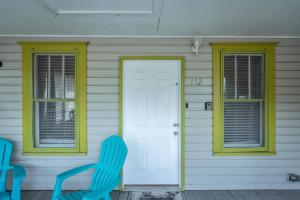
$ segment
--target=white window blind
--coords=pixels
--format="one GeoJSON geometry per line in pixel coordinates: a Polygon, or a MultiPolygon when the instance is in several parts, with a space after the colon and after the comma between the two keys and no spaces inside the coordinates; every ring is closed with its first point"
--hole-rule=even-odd
{"type": "Polygon", "coordinates": [[[244,147],[263,146],[263,121],[264,117],[263,113],[264,109],[263,78],[263,55],[248,54],[250,55],[242,54],[225,54],[224,59],[224,147],[244,147]]]}
{"type": "Polygon", "coordinates": [[[35,118],[35,143],[37,147],[75,147],[75,116],[76,112],[75,101],[75,55],[55,54],[35,54],[35,68],[34,86],[35,90],[34,94],[35,96],[34,100],[35,108],[34,112],[35,118]]]}

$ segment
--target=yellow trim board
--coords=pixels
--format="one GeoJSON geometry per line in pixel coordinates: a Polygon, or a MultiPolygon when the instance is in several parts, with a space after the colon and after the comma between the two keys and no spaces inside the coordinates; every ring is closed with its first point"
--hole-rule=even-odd
{"type": "Polygon", "coordinates": [[[275,75],[275,47],[277,43],[271,42],[266,43],[211,43],[212,48],[213,66],[213,138],[213,151],[214,155],[234,156],[247,155],[276,155],[275,146],[275,75]],[[262,99],[249,99],[251,100],[244,99],[242,100],[238,99],[235,101],[244,102],[255,102],[264,101],[265,105],[264,114],[265,118],[264,123],[264,143],[263,147],[233,148],[228,148],[224,147],[224,131],[223,124],[224,102],[230,102],[234,100],[230,99],[225,101],[223,92],[224,88],[223,82],[224,72],[224,65],[223,60],[224,54],[260,54],[264,55],[265,75],[264,79],[265,81],[264,85],[265,97],[262,99]]]}
{"type": "MultiPolygon", "coordinates": [[[[86,126],[86,54],[86,50],[87,42],[19,42],[22,47],[22,77],[23,81],[22,90],[23,118],[23,151],[24,155],[85,155],[87,151],[86,126]],[[75,101],[76,105],[76,144],[74,148],[60,148],[62,147],[55,148],[49,147],[45,148],[39,147],[35,147],[34,142],[34,121],[33,104],[34,100],[33,87],[33,54],[44,54],[74,54],[76,58],[76,78],[75,76],[76,97],[75,101]]],[[[58,99],[49,99],[50,102],[54,102],[58,99]]],[[[65,101],[69,101],[67,98],[65,101]]]]}
{"type": "MultiPolygon", "coordinates": [[[[184,191],[185,187],[185,108],[184,93],[185,71],[185,58],[182,56],[121,56],[119,59],[119,92],[119,132],[120,136],[123,136],[123,64],[125,60],[179,60],[181,63],[181,92],[180,90],[181,96],[181,139],[180,137],[181,145],[180,159],[181,161],[180,166],[181,170],[180,175],[180,183],[181,191],[184,191]]],[[[122,188],[124,188],[123,182],[122,184],[122,188]]]]}

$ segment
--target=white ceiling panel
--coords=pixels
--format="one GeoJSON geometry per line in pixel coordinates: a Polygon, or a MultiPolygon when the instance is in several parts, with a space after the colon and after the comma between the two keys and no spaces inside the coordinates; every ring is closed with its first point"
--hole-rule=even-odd
{"type": "Polygon", "coordinates": [[[287,36],[300,37],[300,0],[198,0],[0,0],[0,35],[87,35],[110,36],[287,36]]]}
{"type": "Polygon", "coordinates": [[[55,10],[85,10],[96,11],[94,10],[103,11],[146,11],[151,12],[152,10],[152,5],[153,1],[151,0],[41,0],[41,3],[42,2],[50,7],[55,10]]]}

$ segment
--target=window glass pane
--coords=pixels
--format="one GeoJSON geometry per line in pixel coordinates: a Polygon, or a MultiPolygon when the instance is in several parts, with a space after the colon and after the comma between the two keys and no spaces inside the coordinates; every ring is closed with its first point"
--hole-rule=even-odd
{"type": "Polygon", "coordinates": [[[251,98],[256,98],[260,99],[263,98],[263,93],[262,95],[263,89],[262,91],[263,85],[263,78],[262,80],[263,71],[262,56],[251,56],[251,77],[250,81],[251,89],[251,98]]]}
{"type": "Polygon", "coordinates": [[[65,91],[65,98],[75,98],[75,56],[65,56],[65,91]]]}
{"type": "Polygon", "coordinates": [[[258,146],[262,146],[263,140],[262,142],[263,122],[262,124],[263,118],[262,114],[263,108],[263,104],[260,102],[225,102],[224,107],[224,141],[225,147],[245,147],[258,146]]]}
{"type": "Polygon", "coordinates": [[[35,96],[38,98],[47,98],[48,94],[48,68],[49,62],[48,55],[37,55],[36,58],[36,64],[35,68],[36,72],[36,79],[35,77],[36,83],[35,81],[36,88],[36,92],[35,96]]]}
{"type": "Polygon", "coordinates": [[[249,81],[248,74],[249,76],[248,69],[248,56],[237,56],[237,98],[239,99],[243,99],[248,98],[248,79],[249,81]]]}
{"type": "Polygon", "coordinates": [[[235,96],[235,56],[225,56],[224,59],[224,94],[225,98],[234,98],[235,96]]]}
{"type": "Polygon", "coordinates": [[[62,62],[62,56],[60,55],[54,55],[50,56],[50,98],[63,98],[63,89],[64,85],[63,85],[62,62]]]}
{"type": "Polygon", "coordinates": [[[39,135],[39,141],[38,145],[51,146],[59,147],[61,144],[65,147],[75,147],[75,102],[36,102],[36,122],[39,135]]]}

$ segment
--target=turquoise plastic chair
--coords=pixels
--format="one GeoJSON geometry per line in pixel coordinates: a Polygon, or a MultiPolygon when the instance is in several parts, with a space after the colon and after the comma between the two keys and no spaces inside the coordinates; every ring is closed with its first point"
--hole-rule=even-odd
{"type": "Polygon", "coordinates": [[[12,143],[7,140],[3,138],[0,138],[0,199],[3,200],[20,200],[21,192],[21,186],[22,182],[26,175],[25,170],[22,166],[16,165],[10,165],[10,160],[13,147],[12,143]],[[13,179],[12,186],[12,191],[7,191],[6,186],[7,172],[9,171],[12,170],[13,179]]]}
{"type": "Polygon", "coordinates": [[[101,152],[98,164],[90,164],[75,168],[60,174],[57,176],[55,185],[52,197],[52,200],[101,200],[99,199],[109,200],[111,199],[109,193],[114,189],[121,183],[121,179],[120,175],[122,167],[125,161],[128,151],[126,145],[122,139],[119,136],[115,135],[106,139],[102,144],[101,152]],[[95,172],[93,173],[89,190],[85,191],[79,191],[64,193],[62,193],[62,184],[66,179],[84,171],[94,168],[95,172]]]}

